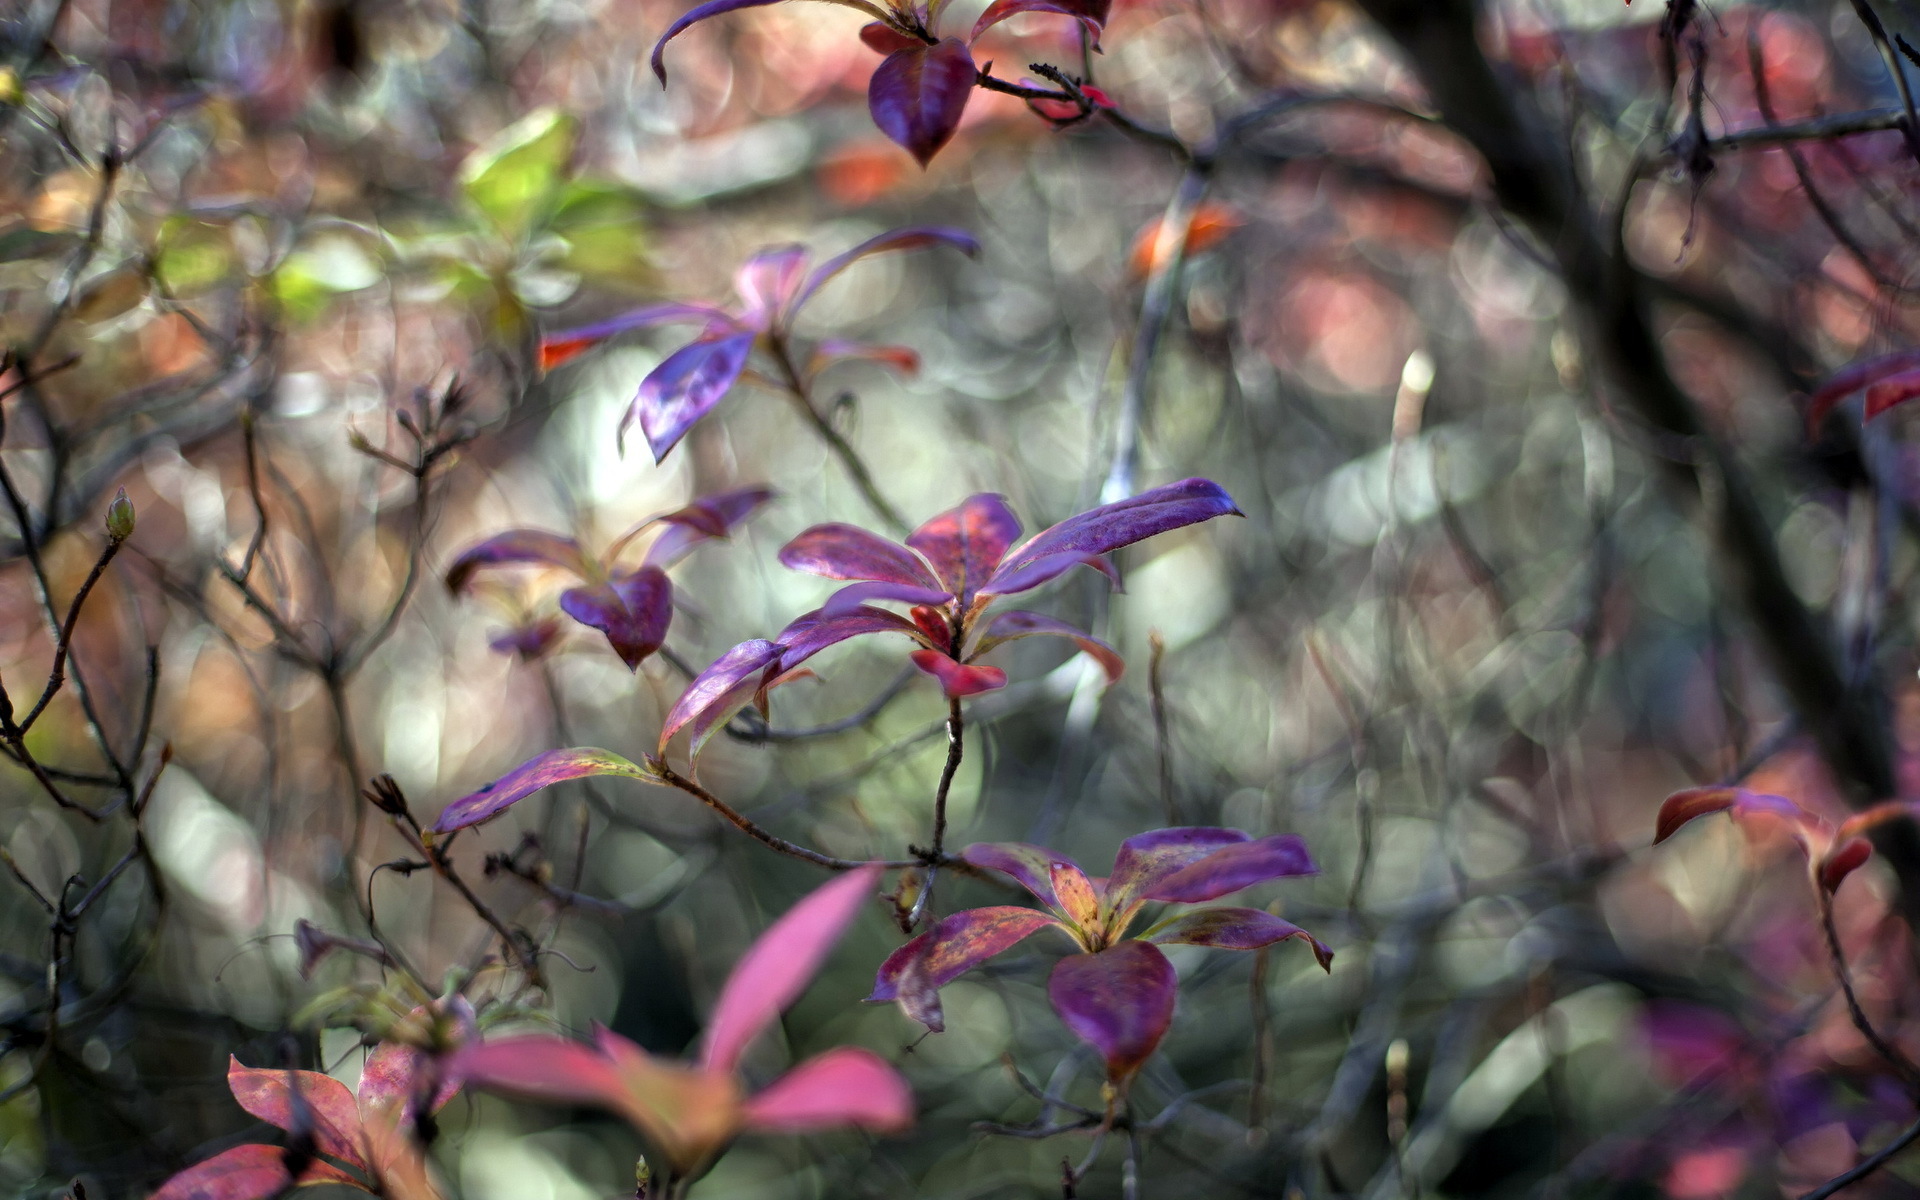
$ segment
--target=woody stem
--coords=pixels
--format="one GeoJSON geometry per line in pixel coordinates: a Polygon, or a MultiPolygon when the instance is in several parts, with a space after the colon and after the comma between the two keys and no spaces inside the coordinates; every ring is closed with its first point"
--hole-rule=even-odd
{"type": "Polygon", "coordinates": [[[773,356],[789,399],[838,459],[868,504],[896,535],[904,535],[911,527],[900,513],[881,493],[868,467],[853,446],[818,409],[812,398],[810,387],[793,361],[789,345],[785,337],[777,334],[771,337],[773,356]]]}

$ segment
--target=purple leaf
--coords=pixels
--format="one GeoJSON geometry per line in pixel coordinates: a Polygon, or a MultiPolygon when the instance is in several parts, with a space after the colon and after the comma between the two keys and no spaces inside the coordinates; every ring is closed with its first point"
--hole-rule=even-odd
{"type": "Polygon", "coordinates": [[[1920,351],[1905,351],[1875,358],[1856,364],[1836,373],[1813,394],[1806,411],[1806,418],[1810,434],[1816,433],[1827,414],[1849,396],[1881,379],[1920,369],[1920,351]]]}
{"type": "Polygon", "coordinates": [[[862,27],[859,36],[865,45],[883,56],[920,44],[919,40],[903,33],[883,22],[872,22],[862,27]]]}
{"type": "Polygon", "coordinates": [[[745,1047],[800,995],[852,920],[873,897],[882,869],[877,863],[843,873],[805,897],[763,933],[734,968],[722,990],[706,1030],[702,1066],[717,1072],[733,1072],[745,1047]]]}
{"type": "Polygon", "coordinates": [[[880,581],[935,590],[941,586],[926,564],[909,549],[858,527],[840,523],[816,525],[801,532],[781,549],[777,559],[786,567],[831,579],[880,581]]]}
{"type": "Polygon", "coordinates": [[[1089,566],[1103,574],[1118,588],[1120,584],[1119,574],[1111,562],[1101,555],[1068,552],[1043,556],[1011,571],[1000,571],[986,584],[978,589],[982,595],[1008,595],[1037,588],[1077,566],[1089,566]]]}
{"type": "Polygon", "coordinates": [[[743,1111],[747,1127],[764,1132],[790,1133],[851,1125],[879,1133],[899,1132],[913,1124],[914,1106],[910,1088],[897,1071],[869,1050],[840,1046],[802,1062],[746,1102],[743,1111]]]}
{"type": "Polygon", "coordinates": [[[915,46],[893,52],[876,69],[869,84],[869,108],[874,122],[886,136],[909,151],[923,167],[953,137],[979,75],[967,46],[957,38],[947,38],[932,46],[915,46]]]}
{"type": "Polygon", "coordinates": [[[530,529],[518,529],[497,534],[461,552],[447,569],[445,580],[450,591],[461,592],[477,570],[488,566],[536,564],[561,568],[583,578],[592,572],[576,541],[550,532],[530,529]]]}
{"type": "Polygon", "coordinates": [[[1127,940],[1095,954],[1075,954],[1057,962],[1048,981],[1048,997],[1055,1011],[1074,1034],[1098,1049],[1106,1061],[1110,1080],[1124,1085],[1153,1052],[1171,1024],[1177,989],[1177,976],[1171,964],[1158,948],[1137,940],[1127,940]]]}
{"type": "Polygon", "coordinates": [[[1040,533],[1009,555],[995,574],[996,591],[1014,590],[1005,587],[1005,580],[1044,557],[1061,554],[1102,555],[1157,534],[1226,514],[1241,515],[1224,489],[1208,479],[1191,478],[1071,517],[1040,533]]]}
{"type": "Polygon", "coordinates": [[[1021,13],[1036,12],[1063,15],[1077,19],[1085,25],[1094,49],[1099,50],[1099,39],[1111,9],[1111,0],[994,0],[977,21],[969,40],[976,42],[988,28],[1021,13]]]}
{"type": "Polygon", "coordinates": [[[863,581],[851,584],[836,591],[819,611],[825,616],[831,617],[843,615],[860,607],[870,601],[888,600],[920,605],[945,605],[956,599],[952,593],[931,588],[880,581],[863,581]]]}
{"type": "Polygon", "coordinates": [[[688,321],[725,324],[733,319],[724,311],[707,305],[670,303],[643,307],[603,322],[553,333],[542,338],[538,348],[539,367],[543,371],[551,370],[610,337],[635,329],[666,323],[688,321]]]}
{"type": "Polygon", "coordinates": [[[1142,935],[1142,940],[1157,944],[1181,944],[1240,950],[1257,949],[1290,938],[1300,939],[1309,945],[1322,968],[1329,971],[1334,952],[1298,926],[1260,909],[1233,907],[1214,907],[1188,912],[1159,923],[1142,935]]]}
{"type": "Polygon", "coordinates": [[[1292,834],[1271,836],[1228,846],[1172,872],[1139,891],[1143,898],[1168,902],[1195,903],[1210,900],[1274,878],[1316,874],[1317,870],[1301,838],[1292,834]]]}
{"type": "Polygon", "coordinates": [[[934,928],[905,943],[884,961],[876,976],[874,988],[867,1001],[873,1003],[898,1001],[907,1015],[938,1032],[944,1028],[937,990],[962,974],[1046,927],[1066,928],[1052,915],[1025,907],[999,906],[960,911],[942,920],[934,928]]]}
{"type": "Polygon", "coordinates": [[[925,557],[946,587],[961,597],[961,608],[971,605],[974,592],[986,582],[1022,529],[1019,522],[998,494],[985,493],[974,495],[955,508],[931,518],[911,534],[905,543],[925,557]]]}
{"type": "Polygon", "coordinates": [[[912,622],[892,612],[870,607],[861,607],[845,613],[829,614],[822,609],[805,614],[791,622],[777,637],[781,650],[779,661],[781,673],[789,671],[820,651],[849,638],[870,634],[894,632],[903,633],[918,642],[926,641],[925,634],[912,622]]]}
{"type": "Polygon", "coordinates": [[[1070,639],[1084,652],[1097,661],[1106,673],[1109,685],[1118,681],[1125,669],[1125,662],[1111,646],[1074,627],[1050,617],[1026,611],[1014,610],[997,614],[989,624],[981,641],[973,652],[976,657],[1006,642],[1037,635],[1049,635],[1070,639]]]}
{"type": "MultiPolygon", "coordinates": [[[[974,237],[962,230],[947,227],[924,226],[901,228],[877,235],[828,260],[815,270],[789,310],[796,313],[827,283],[855,262],[875,254],[904,251],[944,244],[958,249],[970,257],[978,256],[980,245],[974,237]]],[[[920,44],[911,43],[896,53],[906,53],[920,44]]],[[[972,70],[970,57],[967,70],[972,70]]]]}
{"type": "Polygon", "coordinates": [[[360,1122],[354,1096],[343,1084],[327,1075],[308,1071],[246,1068],[231,1056],[227,1080],[235,1101],[249,1114],[291,1134],[312,1133],[315,1150],[358,1167],[365,1166],[360,1144],[360,1122]]]}
{"type": "Polygon", "coordinates": [[[733,527],[739,525],[776,494],[773,489],[761,485],[725,491],[698,499],[681,510],[661,517],[669,525],[648,549],[644,564],[667,569],[679,562],[692,547],[705,540],[729,536],[733,527]]]}
{"type": "Polygon", "coordinates": [[[291,1186],[330,1183],[366,1190],[361,1181],[321,1160],[310,1161],[296,1182],[286,1167],[287,1151],[277,1146],[250,1144],[237,1146],[174,1175],[149,1200],[265,1200],[278,1196],[291,1186]]]}
{"type": "Polygon", "coordinates": [[[673,615],[671,582],[658,566],[645,566],[605,584],[569,589],[560,596],[560,608],[576,621],[604,632],[609,642],[630,670],[636,670],[641,662],[662,646],[673,615]]]}
{"type": "Polygon", "coordinates": [[[910,652],[909,657],[914,666],[939,681],[947,698],[959,698],[999,689],[1006,685],[1007,678],[1005,672],[997,667],[961,664],[942,650],[923,649],[910,652]]]}
{"type": "Polygon", "coordinates": [[[1058,908],[1058,901],[1052,889],[1051,874],[1052,864],[1057,861],[1071,861],[1043,847],[1025,843],[975,843],[965,848],[958,857],[977,867],[998,871],[1012,877],[1043,903],[1058,908]]]}
{"type": "Polygon", "coordinates": [[[500,654],[516,654],[526,660],[537,659],[549,651],[562,633],[561,622],[555,617],[546,617],[504,630],[494,630],[489,637],[489,647],[500,654]]]}
{"type": "Polygon", "coordinates": [[[609,751],[588,747],[551,750],[535,757],[490,784],[445,806],[429,832],[444,834],[489,820],[520,800],[550,785],[591,776],[615,775],[657,783],[656,773],[609,751]]]}
{"type": "Polygon", "coordinates": [[[769,680],[780,659],[781,647],[773,642],[756,639],[734,646],[693,680],[672,707],[663,726],[657,750],[663,754],[670,739],[684,727],[694,726],[690,755],[696,756],[710,733],[751,701],[755,693],[769,680]]]}
{"type": "Polygon", "coordinates": [[[1116,913],[1136,908],[1147,890],[1168,876],[1224,848],[1252,841],[1251,835],[1241,830],[1215,827],[1173,827],[1146,832],[1127,839],[1118,851],[1107,887],[1109,904],[1116,913]]]}
{"type": "Polygon", "coordinates": [[[616,434],[622,441],[628,426],[637,419],[658,464],[687,431],[729,391],[747,364],[756,335],[748,332],[698,340],[668,356],[644,379],[616,434]]]}
{"type": "Polygon", "coordinates": [[[663,58],[665,46],[668,42],[691,26],[705,19],[743,9],[769,5],[780,0],[709,0],[689,11],[671,24],[654,45],[650,59],[652,69],[664,87],[667,81],[663,58]]]}
{"type": "Polygon", "coordinates": [[[801,284],[808,257],[806,249],[796,245],[760,251],[752,256],[737,270],[734,281],[736,291],[742,303],[741,321],[762,333],[776,327],[801,284]]]}

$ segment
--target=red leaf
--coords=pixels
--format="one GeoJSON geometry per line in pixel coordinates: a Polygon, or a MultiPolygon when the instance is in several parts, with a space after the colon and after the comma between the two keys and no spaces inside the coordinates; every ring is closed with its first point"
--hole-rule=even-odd
{"type": "Polygon", "coordinates": [[[1216,202],[1205,202],[1196,207],[1189,220],[1184,246],[1177,239],[1163,238],[1164,218],[1156,218],[1144,227],[1137,236],[1129,253],[1129,269],[1134,278],[1144,278],[1163,266],[1177,252],[1183,255],[1198,254],[1216,245],[1245,223],[1238,211],[1227,205],[1216,202]]]}
{"type": "Polygon", "coordinates": [[[1110,1080],[1123,1085],[1153,1053],[1171,1024],[1177,989],[1177,977],[1171,964],[1155,946],[1129,939],[1096,954],[1075,954],[1059,961],[1049,977],[1048,997],[1057,1014],[1074,1034],[1095,1047],[1105,1059],[1110,1080]]]}
{"type": "Polygon", "coordinates": [[[1866,390],[1862,419],[1871,419],[1908,400],[1920,395],[1920,368],[1914,368],[1881,379],[1866,390]]]}
{"type": "Polygon", "coordinates": [[[863,43],[871,49],[884,56],[923,44],[918,39],[905,34],[882,22],[872,22],[862,27],[859,35],[863,43]]]}
{"type": "Polygon", "coordinates": [[[149,1200],[266,1200],[295,1185],[339,1184],[365,1190],[365,1185],[349,1174],[317,1159],[309,1163],[297,1181],[292,1178],[285,1164],[286,1152],[281,1147],[255,1144],[237,1146],[174,1175],[149,1200]]]}
{"type": "Polygon", "coordinates": [[[1002,644],[1030,636],[1047,635],[1070,639],[1084,652],[1096,660],[1105,671],[1109,685],[1118,681],[1124,672],[1125,662],[1112,647],[1084,632],[1056,619],[1039,614],[1020,610],[1012,610],[995,615],[974,653],[977,657],[1002,644]]]}
{"type": "Polygon", "coordinates": [[[987,29],[1018,14],[1031,12],[1063,15],[1077,19],[1085,25],[1095,49],[1099,49],[1099,40],[1110,11],[1112,0],[994,0],[977,21],[969,40],[977,41],[987,29]]]}
{"type": "Polygon", "coordinates": [[[913,1121],[914,1105],[910,1088],[897,1071],[869,1050],[840,1046],[802,1062],[745,1103],[743,1111],[747,1127],[764,1132],[801,1132],[851,1125],[878,1133],[895,1133],[910,1127],[913,1121]]]}
{"type": "Polygon", "coordinates": [[[1823,850],[1831,835],[1831,825],[1784,797],[1729,787],[1708,787],[1682,790],[1673,794],[1662,804],[1657,817],[1654,845],[1663,842],[1683,826],[1699,816],[1727,810],[1738,821],[1769,820],[1784,823],[1803,848],[1807,847],[1809,834],[1819,838],[1823,850]]]}
{"type": "Polygon", "coordinates": [[[998,689],[1005,686],[1007,678],[1004,671],[995,667],[960,664],[943,651],[924,649],[911,652],[909,657],[915,667],[939,680],[948,698],[964,697],[998,689]]]}
{"type": "Polygon", "coordinates": [[[307,1071],[246,1068],[231,1056],[227,1082],[236,1102],[248,1113],[296,1136],[310,1131],[317,1151],[357,1166],[365,1167],[360,1144],[360,1123],[355,1099],[345,1085],[327,1075],[307,1071]]]}
{"type": "Polygon", "coordinates": [[[1809,436],[1816,435],[1826,415],[1849,396],[1879,380],[1920,369],[1920,351],[1908,351],[1878,357],[1848,367],[1830,377],[1812,396],[1806,414],[1809,436]]]}
{"type": "Polygon", "coordinates": [[[947,38],[933,46],[916,45],[893,52],[875,71],[869,86],[870,114],[881,132],[909,151],[923,167],[953,137],[979,75],[967,46],[957,38],[947,38]]]}
{"type": "Polygon", "coordinates": [[[445,806],[429,831],[440,835],[489,820],[523,798],[554,784],[590,776],[615,775],[656,782],[656,773],[608,751],[590,747],[580,747],[544,752],[484,787],[445,806]]]}
{"type": "Polygon", "coordinates": [[[681,321],[726,322],[730,320],[727,314],[711,306],[681,303],[669,303],[642,307],[603,322],[549,334],[541,340],[538,349],[539,366],[542,371],[550,370],[617,334],[654,325],[681,321]]]}
{"type": "Polygon", "coordinates": [[[963,503],[924,522],[905,542],[930,562],[946,587],[960,596],[963,609],[971,604],[973,592],[987,581],[1021,531],[1021,526],[1001,495],[984,493],[969,497],[963,503]]]}

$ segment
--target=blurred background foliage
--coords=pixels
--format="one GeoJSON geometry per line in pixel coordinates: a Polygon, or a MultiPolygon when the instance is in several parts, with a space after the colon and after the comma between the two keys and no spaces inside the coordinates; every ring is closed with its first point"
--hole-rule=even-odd
{"type": "MultiPolygon", "coordinates": [[[[0,17],[0,336],[10,348],[1,461],[18,496],[0,575],[0,671],[23,708],[52,656],[40,580],[61,612],[99,553],[106,499],[125,486],[139,527],[81,614],[68,686],[24,740],[102,819],[58,807],[11,758],[0,783],[0,1191],[135,1198],[190,1161],[260,1135],[226,1094],[226,1057],[358,1076],[362,1047],[412,1002],[364,956],[305,957],[295,924],[387,942],[500,1020],[603,1023],[664,1054],[687,1045],[733,959],[819,875],[737,836],[682,794],[626,782],[562,787],[463,839],[453,856],[477,892],[543,948],[544,990],[483,956],[493,935],[433,872],[387,869],[406,849],[357,791],[388,772],[423,817],[544,748],[585,743],[639,757],[692,668],[816,605],[830,589],[773,561],[785,538],[821,520],[880,526],[827,448],[778,394],[746,384],[661,467],[611,435],[639,379],[676,341],[643,332],[542,374],[536,338],[656,299],[727,300],[731,271],[753,249],[792,240],[825,255],[900,224],[957,225],[986,249],[875,258],[823,292],[800,332],[913,347],[919,374],[839,366],[820,395],[895,507],[919,520],[978,490],[1004,492],[1030,532],[1096,503],[1126,434],[1119,416],[1153,251],[1139,240],[1182,187],[1178,156],[1099,121],[1056,132],[1010,97],[976,92],[960,135],[923,173],[870,124],[858,13],[795,3],[738,14],[679,38],[667,91],[644,64],[678,0],[20,0],[0,17]],[[593,545],[706,492],[764,482],[778,501],[678,570],[671,650],[631,675],[596,634],[570,625],[544,655],[501,654],[489,639],[556,614],[557,571],[453,598],[438,577],[461,548],[507,527],[551,528],[593,545]],[[52,918],[34,898],[84,895],[109,880],[81,916],[52,918]]],[[[1481,157],[1435,116],[1408,63],[1357,8],[1330,0],[1118,0],[1095,78],[1135,119],[1198,146],[1228,130],[1143,394],[1138,487],[1196,474],[1220,480],[1246,513],[1122,553],[1125,592],[1070,576],[1038,606],[1103,633],[1131,663],[1120,685],[1034,641],[1002,653],[1013,686],[978,700],[955,797],[958,840],[1044,841],[1098,870],[1124,836],[1169,823],[1305,835],[1323,874],[1251,893],[1335,946],[1331,978],[1291,944],[1252,956],[1185,950],[1175,1030],[1142,1077],[1143,1195],[1765,1195],[1812,1186],[1912,1119],[1913,1107],[1846,1020],[1792,852],[1715,826],[1649,851],[1653,809],[1670,789],[1735,776],[1837,813],[1843,804],[1664,465],[1691,452],[1599,385],[1576,316],[1583,288],[1493,195],[1481,157]]],[[[1505,88],[1550,130],[1624,249],[1670,370],[1749,470],[1793,592],[1835,626],[1852,671],[1884,681],[1901,758],[1920,747],[1914,647],[1911,418],[1808,438],[1794,397],[1833,368],[1912,340],[1916,171],[1898,132],[1688,155],[1684,141],[1899,103],[1850,3],[1725,4],[1699,16],[1671,105],[1654,0],[1488,0],[1479,37],[1505,88]]],[[[894,1009],[856,1004],[897,935],[876,904],[749,1073],[836,1043],[866,1044],[904,1067],[922,1105],[915,1134],[746,1141],[694,1193],[718,1198],[1054,1196],[1088,1139],[1002,1136],[1040,1113],[1004,1063],[1057,1095],[1097,1105],[1099,1068],[1044,1006],[1045,949],[1025,949],[946,989],[949,1032],[924,1039],[894,1009]]],[[[837,855],[893,857],[926,833],[945,705],[918,677],[859,725],[819,737],[716,740],[702,780],[776,832],[837,855]]],[[[434,1155],[451,1193],[479,1200],[564,1200],[631,1193],[637,1141],[612,1119],[463,1096],[442,1114],[434,1155]]],[[[1876,864],[1841,892],[1839,918],[1862,993],[1898,1036],[1917,995],[1892,872],[1876,864]]],[[[773,726],[803,731],[856,713],[893,684],[894,650],[852,644],[774,698],[773,726]]],[[[995,30],[978,58],[1080,65],[1070,22],[1034,17],[995,30]]],[[[1118,1194],[1122,1156],[1110,1145],[1079,1194],[1118,1194]]],[[[989,886],[953,882],[942,906],[1005,901],[989,886]]],[[[1912,1191],[1899,1164],[1862,1190],[1912,1191]]]]}

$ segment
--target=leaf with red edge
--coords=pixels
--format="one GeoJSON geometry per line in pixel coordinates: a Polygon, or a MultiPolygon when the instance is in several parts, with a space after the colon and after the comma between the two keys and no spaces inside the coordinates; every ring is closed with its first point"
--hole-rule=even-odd
{"type": "Polygon", "coordinates": [[[1817,867],[1817,875],[1822,886],[1831,894],[1846,877],[1861,866],[1872,856],[1872,845],[1863,835],[1888,821],[1903,818],[1920,820],[1920,801],[1888,801],[1870,807],[1845,819],[1833,834],[1833,847],[1823,857],[1817,867]]]}
{"type": "Polygon", "coordinates": [[[802,1062],[745,1102],[743,1109],[746,1127],[763,1132],[790,1133],[851,1126],[877,1133],[896,1133],[911,1127],[915,1115],[911,1090],[898,1071],[867,1049],[840,1046],[802,1062]]]}
{"type": "Polygon", "coordinates": [[[912,622],[892,612],[871,607],[859,607],[847,612],[832,614],[819,610],[805,614],[791,622],[776,638],[782,650],[779,661],[782,674],[789,671],[822,650],[854,637],[880,633],[902,633],[919,643],[924,637],[922,631],[912,622]]]}
{"type": "Polygon", "coordinates": [[[752,700],[754,694],[770,679],[783,649],[774,642],[756,639],[734,646],[697,676],[673,705],[662,728],[657,749],[663,754],[672,736],[691,724],[694,728],[690,756],[696,756],[708,735],[752,700]]]}
{"type": "Polygon", "coordinates": [[[1813,395],[1807,407],[1806,416],[1809,436],[1816,435],[1826,416],[1846,398],[1879,380],[1920,368],[1920,351],[1905,351],[1868,360],[1848,367],[1830,377],[1813,395]]]}
{"type": "Polygon", "coordinates": [[[1007,677],[1003,670],[990,666],[961,664],[941,650],[924,649],[911,652],[908,657],[915,667],[939,681],[946,696],[950,698],[960,698],[999,689],[1006,685],[1007,677]]]}
{"type": "Polygon", "coordinates": [[[1060,905],[1052,889],[1052,864],[1056,861],[1070,861],[1046,848],[1031,844],[1009,842],[1005,843],[974,843],[962,850],[959,857],[973,866],[998,871],[1013,878],[1045,904],[1056,908],[1060,905]]]}
{"type": "Polygon", "coordinates": [[[1334,952],[1300,927],[1260,909],[1237,907],[1212,907],[1178,915],[1157,924],[1141,935],[1141,940],[1157,944],[1180,944],[1239,950],[1256,949],[1295,937],[1308,944],[1320,966],[1329,971],[1334,952]]]}
{"type": "Polygon", "coordinates": [[[1019,906],[995,906],[956,912],[895,950],[880,966],[868,1003],[899,1002],[906,1014],[935,1031],[945,1029],[937,991],[949,982],[1042,929],[1052,927],[1066,930],[1059,920],[1047,913],[1019,906]]]}
{"type": "Polygon", "coordinates": [[[591,747],[577,747],[543,752],[486,786],[445,806],[429,831],[435,834],[445,834],[489,820],[520,800],[547,787],[574,779],[611,775],[659,783],[657,772],[608,751],[591,747]]]}
{"type": "Polygon", "coordinates": [[[982,14],[974,26],[969,41],[977,41],[987,29],[1014,16],[1024,13],[1045,13],[1061,15],[1076,19],[1084,25],[1096,50],[1100,49],[1099,40],[1110,12],[1112,0],[994,0],[982,14]]]}
{"type": "Polygon", "coordinates": [[[1145,899],[1182,903],[1204,902],[1270,879],[1316,874],[1318,870],[1300,836],[1288,834],[1265,837],[1223,848],[1157,880],[1140,891],[1145,899]]]}
{"type": "Polygon", "coordinates": [[[845,362],[866,361],[888,367],[904,376],[915,376],[921,368],[921,356],[910,347],[898,345],[875,345],[840,339],[826,339],[817,344],[810,359],[810,370],[816,373],[830,366],[845,362]]]}
{"type": "Polygon", "coordinates": [[[871,863],[838,876],[806,896],[764,932],[738,962],[723,987],[705,1033],[702,1065],[717,1072],[733,1072],[746,1046],[800,995],[855,917],[870,903],[883,868],[871,863]]]}
{"type": "Polygon", "coordinates": [[[1156,946],[1130,939],[1095,954],[1078,954],[1061,959],[1054,967],[1048,982],[1048,999],[1063,1022],[1077,1036],[1095,1047],[1106,1061],[1110,1080],[1123,1085],[1153,1053],[1170,1026],[1177,992],[1177,976],[1170,962],[1156,946]]]}
{"type": "Polygon", "coordinates": [[[637,420],[658,464],[689,429],[728,393],[744,369],[757,336],[751,332],[699,339],[668,356],[645,378],[619,425],[616,437],[623,442],[627,428],[637,420]]]}
{"type": "Polygon", "coordinates": [[[810,275],[804,288],[794,302],[790,311],[797,312],[827,283],[854,263],[874,254],[900,252],[940,245],[952,246],[972,258],[979,253],[980,244],[971,234],[955,228],[938,226],[915,226],[896,229],[875,236],[826,261],[810,275]]]}
{"type": "Polygon", "coordinates": [[[746,325],[763,332],[777,325],[802,283],[808,257],[805,247],[794,245],[763,250],[754,254],[735,272],[734,286],[742,305],[740,319],[746,325]]]}
{"type": "Polygon", "coordinates": [[[1657,817],[1654,844],[1660,844],[1689,822],[1701,816],[1726,811],[1738,821],[1756,820],[1784,825],[1802,846],[1813,853],[1808,837],[1816,838],[1822,851],[1831,838],[1831,824],[1784,797],[1732,787],[1707,787],[1681,790],[1663,802],[1657,817]]]}
{"type": "Polygon", "coordinates": [[[856,526],[840,523],[830,523],[809,527],[786,544],[778,553],[778,560],[783,566],[831,579],[880,581],[935,590],[941,585],[926,563],[909,549],[856,526]]]}
{"type": "Polygon", "coordinates": [[[1871,420],[1898,405],[1920,395],[1920,367],[1882,378],[1866,390],[1863,409],[1863,419],[1871,420]]]}
{"type": "Polygon", "coordinates": [[[1818,866],[1817,875],[1820,886],[1830,893],[1834,893],[1846,877],[1870,859],[1873,849],[1871,842],[1864,838],[1855,838],[1839,844],[1821,860],[1818,866]]]}
{"type": "Polygon", "coordinates": [[[623,662],[632,670],[663,645],[673,614],[671,582],[658,566],[643,566],[636,571],[603,584],[568,589],[559,599],[561,610],[579,623],[602,631],[623,662]]]}
{"type": "Polygon", "coordinates": [[[153,1193],[149,1200],[262,1200],[279,1195],[289,1187],[322,1184],[338,1184],[366,1190],[364,1183],[338,1168],[317,1159],[310,1162],[296,1181],[287,1170],[285,1149],[277,1146],[249,1144],[232,1148],[176,1174],[153,1193]]]}
{"type": "Polygon", "coordinates": [[[751,486],[724,491],[700,498],[683,508],[658,518],[669,526],[651,543],[644,564],[666,569],[680,561],[691,548],[703,541],[729,537],[731,531],[777,494],[773,489],[763,486],[751,486]]]}
{"type": "Polygon", "coordinates": [[[669,303],[642,307],[603,322],[552,333],[542,338],[538,348],[539,367],[543,371],[550,370],[617,334],[661,324],[690,321],[727,323],[732,319],[725,311],[706,305],[679,303],[669,303]]]}
{"type": "Polygon", "coordinates": [[[979,75],[965,42],[947,37],[934,46],[916,45],[893,52],[876,68],[869,85],[869,109],[877,128],[906,150],[923,166],[954,136],[979,75]]]}
{"type": "Polygon", "coordinates": [[[459,592],[469,583],[474,573],[485,567],[511,565],[540,565],[560,568],[582,577],[591,574],[591,569],[576,540],[549,532],[531,529],[516,529],[497,534],[461,552],[446,571],[445,582],[450,591],[459,592]]]}
{"type": "Polygon", "coordinates": [[[1111,646],[1072,626],[1053,618],[1023,610],[1011,610],[997,614],[988,626],[973,654],[977,657],[1004,643],[1036,635],[1057,636],[1071,640],[1103,668],[1109,685],[1118,682],[1125,670],[1124,660],[1111,646]]]}
{"type": "Polygon", "coordinates": [[[971,604],[974,591],[986,583],[1022,528],[1000,494],[982,493],[969,497],[961,504],[926,521],[907,538],[906,544],[927,559],[946,588],[960,596],[963,609],[971,604]]]}
{"type": "Polygon", "coordinates": [[[360,1145],[358,1112],[353,1094],[343,1084],[327,1075],[309,1071],[247,1068],[231,1055],[227,1081],[235,1101],[249,1114],[296,1136],[310,1132],[318,1152],[364,1168],[360,1145]]]}
{"type": "Polygon", "coordinates": [[[995,574],[990,590],[999,593],[1018,589],[1008,587],[1006,581],[1022,569],[1050,556],[1062,554],[1102,555],[1154,535],[1224,515],[1242,515],[1224,489],[1208,479],[1190,478],[1079,514],[1048,528],[1008,555],[995,574]]]}
{"type": "Polygon", "coordinates": [[[884,56],[922,44],[919,40],[904,33],[883,22],[872,22],[862,27],[859,34],[861,41],[871,49],[884,56]]]}
{"type": "Polygon", "coordinates": [[[1216,202],[1205,202],[1195,208],[1189,219],[1184,244],[1179,237],[1169,236],[1163,218],[1156,218],[1141,229],[1129,252],[1129,273],[1136,278],[1143,278],[1165,267],[1178,255],[1200,254],[1220,243],[1246,222],[1236,208],[1216,202]]]}

